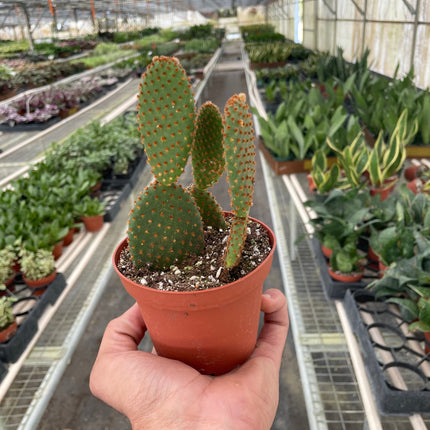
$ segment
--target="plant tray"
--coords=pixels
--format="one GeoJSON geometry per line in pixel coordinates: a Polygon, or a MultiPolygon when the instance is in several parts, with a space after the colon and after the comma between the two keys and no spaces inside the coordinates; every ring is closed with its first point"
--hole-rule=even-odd
{"type": "Polygon", "coordinates": [[[426,145],[407,145],[406,148],[406,154],[407,158],[430,158],[430,146],[426,145]]]}
{"type": "Polygon", "coordinates": [[[133,189],[137,183],[140,175],[146,165],[146,155],[144,154],[141,158],[132,163],[129,167],[129,171],[127,174],[110,177],[103,178],[102,185],[102,189],[107,189],[112,186],[117,187],[125,186],[125,184],[129,183],[133,189]]]}
{"type": "Polygon", "coordinates": [[[132,188],[129,183],[127,183],[122,185],[118,186],[111,185],[108,189],[102,190],[101,195],[101,200],[109,202],[108,203],[104,217],[104,222],[111,222],[115,217],[118,213],[121,208],[123,203],[130,193],[132,188]]]}
{"type": "Polygon", "coordinates": [[[16,314],[20,317],[23,317],[23,321],[19,324],[17,332],[8,342],[0,344],[0,362],[13,363],[17,361],[31,340],[34,336],[38,329],[38,321],[41,316],[49,304],[54,304],[66,286],[66,282],[63,274],[58,273],[55,280],[48,286],[46,291],[43,295],[35,297],[28,293],[28,287],[24,286],[20,290],[17,285],[15,295],[21,300],[31,300],[36,303],[29,310],[16,314]]]}
{"type": "Polygon", "coordinates": [[[322,252],[320,242],[315,238],[311,238],[311,245],[317,264],[319,268],[322,286],[326,295],[330,299],[343,299],[348,290],[355,290],[364,288],[373,280],[377,278],[377,269],[371,263],[366,268],[364,276],[361,281],[348,283],[335,280],[330,276],[328,269],[328,261],[322,252]]]}
{"type": "MultiPolygon", "coordinates": [[[[292,174],[296,173],[309,172],[312,168],[312,159],[298,160],[283,160],[275,157],[268,148],[264,145],[263,140],[260,136],[258,142],[260,150],[262,151],[268,163],[276,175],[292,174]]],[[[327,157],[327,163],[330,168],[336,161],[336,157],[327,157]]]]}
{"type": "Polygon", "coordinates": [[[377,406],[382,414],[403,415],[409,415],[415,413],[430,413],[430,354],[424,354],[424,339],[418,334],[412,334],[407,329],[409,323],[402,318],[396,306],[376,299],[373,293],[369,291],[348,291],[344,302],[346,311],[353,331],[358,338],[368,377],[377,406]]]}
{"type": "Polygon", "coordinates": [[[56,117],[51,118],[45,122],[41,123],[31,123],[17,124],[14,126],[10,126],[7,124],[0,124],[0,131],[5,132],[17,132],[38,131],[42,131],[48,128],[61,121],[63,119],[59,116],[54,116],[56,117]]]}
{"type": "Polygon", "coordinates": [[[250,69],[252,70],[266,68],[272,68],[281,67],[286,65],[287,61],[281,61],[279,62],[250,62],[250,69]]]}

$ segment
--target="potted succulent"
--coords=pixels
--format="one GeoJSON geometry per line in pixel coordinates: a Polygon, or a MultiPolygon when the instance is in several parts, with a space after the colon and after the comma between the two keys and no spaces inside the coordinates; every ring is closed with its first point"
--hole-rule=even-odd
{"type": "Polygon", "coordinates": [[[80,202],[75,205],[74,210],[75,214],[78,216],[85,226],[86,230],[90,232],[95,232],[101,229],[103,225],[104,219],[103,217],[106,211],[107,201],[102,201],[97,197],[92,197],[86,194],[80,202]]]}
{"type": "Polygon", "coordinates": [[[10,289],[13,285],[14,280],[15,276],[15,272],[13,268],[15,261],[17,257],[14,251],[12,246],[9,245],[0,250],[0,284],[4,284],[10,289]]]}
{"type": "Polygon", "coordinates": [[[192,91],[184,70],[175,57],[154,57],[141,80],[138,110],[138,122],[148,160],[155,178],[137,199],[130,213],[128,235],[116,248],[112,262],[126,289],[137,301],[158,355],[180,360],[207,374],[220,374],[230,371],[245,361],[255,347],[263,282],[270,269],[276,242],[273,232],[261,222],[249,217],[249,211],[252,201],[255,166],[255,150],[251,116],[244,94],[234,95],[227,101],[223,116],[213,102],[204,103],[197,114],[192,91]],[[220,178],[226,167],[233,213],[223,212],[208,189],[220,178]],[[184,169],[191,152],[194,184],[185,190],[177,181],[184,169]]]}
{"type": "Polygon", "coordinates": [[[364,266],[365,260],[358,250],[355,242],[349,242],[344,246],[333,249],[330,259],[328,270],[331,277],[336,280],[342,282],[357,282],[364,276],[364,266]]]}
{"type": "Polygon", "coordinates": [[[45,290],[43,287],[45,287],[55,280],[56,276],[55,260],[52,252],[46,249],[40,249],[35,252],[22,248],[20,252],[20,263],[24,281],[28,287],[35,289],[33,293],[35,295],[43,294],[45,290]]]}
{"type": "MultiPolygon", "coordinates": [[[[12,306],[16,299],[15,297],[10,297],[2,296],[0,299],[0,343],[6,342],[16,333],[17,329],[17,322],[15,316],[13,312],[12,306]]],[[[5,289],[5,285],[0,283],[0,290],[5,289]]]]}

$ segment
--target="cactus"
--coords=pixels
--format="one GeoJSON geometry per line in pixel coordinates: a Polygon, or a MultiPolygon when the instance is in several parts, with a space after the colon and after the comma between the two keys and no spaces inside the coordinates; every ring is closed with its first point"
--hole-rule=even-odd
{"type": "Polygon", "coordinates": [[[221,208],[208,189],[218,181],[227,166],[227,178],[229,182],[233,216],[224,259],[226,269],[234,267],[239,262],[247,231],[248,215],[252,201],[255,166],[255,155],[252,122],[244,94],[234,95],[227,101],[223,117],[217,106],[210,102],[204,103],[197,113],[191,88],[184,70],[175,57],[155,57],[143,75],[138,98],[138,126],[154,179],[137,198],[129,216],[128,238],[130,255],[135,266],[139,268],[146,264],[155,269],[162,270],[180,262],[192,255],[202,253],[204,246],[203,225],[209,225],[215,228],[227,227],[221,208]],[[185,189],[177,183],[191,154],[194,184],[185,189]]]}

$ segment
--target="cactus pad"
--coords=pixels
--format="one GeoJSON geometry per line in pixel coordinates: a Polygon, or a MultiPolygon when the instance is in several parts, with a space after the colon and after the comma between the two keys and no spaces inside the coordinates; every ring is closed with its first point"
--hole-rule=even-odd
{"type": "Polygon", "coordinates": [[[223,134],[222,117],[217,106],[210,102],[205,102],[200,109],[197,118],[195,135],[192,150],[192,154],[193,174],[196,186],[201,189],[205,189],[210,187],[216,183],[223,172],[225,167],[223,142],[224,138],[223,134]]]}
{"type": "Polygon", "coordinates": [[[191,196],[180,185],[166,185],[155,182],[148,186],[138,198],[129,216],[129,225],[128,236],[130,253],[135,266],[140,267],[147,262],[155,269],[162,269],[168,267],[174,263],[182,261],[190,255],[201,253],[204,246],[203,229],[200,215],[198,209],[191,196]]]}
{"type": "Polygon", "coordinates": [[[177,59],[173,57],[155,57],[143,75],[139,89],[138,104],[138,119],[139,129],[152,172],[158,182],[168,185],[174,183],[182,173],[189,157],[194,134],[195,104],[192,91],[184,70],[177,59]]]}
{"type": "Polygon", "coordinates": [[[225,146],[225,157],[227,168],[227,175],[232,206],[232,210],[235,215],[240,218],[247,218],[252,201],[254,187],[255,167],[255,157],[254,134],[252,126],[252,119],[246,103],[246,97],[243,93],[231,97],[226,104],[223,117],[225,146]]]}
{"type": "Polygon", "coordinates": [[[216,228],[225,228],[227,225],[224,218],[222,210],[212,194],[208,190],[204,190],[200,189],[193,185],[188,190],[193,197],[197,205],[201,215],[203,224],[209,226],[216,228]]]}
{"type": "Polygon", "coordinates": [[[225,266],[228,269],[235,267],[239,263],[241,256],[242,251],[247,234],[247,224],[248,220],[241,218],[233,218],[230,229],[230,233],[224,258],[225,266]]]}

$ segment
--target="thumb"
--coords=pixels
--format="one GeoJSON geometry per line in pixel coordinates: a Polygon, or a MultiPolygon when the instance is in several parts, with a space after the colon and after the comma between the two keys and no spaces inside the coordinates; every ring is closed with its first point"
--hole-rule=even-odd
{"type": "Polygon", "coordinates": [[[268,289],[262,296],[262,304],[261,309],[265,314],[263,327],[258,338],[256,347],[251,357],[267,357],[273,360],[277,367],[280,367],[284,347],[289,327],[289,320],[287,302],[286,298],[281,291],[274,289],[268,289]]]}

